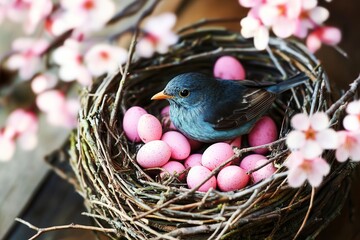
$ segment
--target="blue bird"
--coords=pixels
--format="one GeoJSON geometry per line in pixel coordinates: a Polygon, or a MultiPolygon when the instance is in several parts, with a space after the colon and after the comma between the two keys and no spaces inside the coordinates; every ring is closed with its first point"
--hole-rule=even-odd
{"type": "Polygon", "coordinates": [[[229,140],[241,135],[249,133],[256,121],[266,114],[279,94],[303,83],[309,79],[304,73],[298,74],[282,82],[276,84],[272,83],[264,83],[247,80],[235,81],[218,79],[199,73],[185,73],[177,76],[169,81],[164,90],[154,95],[151,99],[156,100],[165,99],[169,101],[170,105],[170,118],[177,129],[189,138],[203,142],[212,142],[229,140]]]}

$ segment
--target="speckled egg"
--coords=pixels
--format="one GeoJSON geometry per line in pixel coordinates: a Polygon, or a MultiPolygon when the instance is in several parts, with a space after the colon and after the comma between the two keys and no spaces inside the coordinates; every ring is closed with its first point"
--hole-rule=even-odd
{"type": "Polygon", "coordinates": [[[231,56],[223,56],[216,60],[213,71],[213,73],[215,77],[223,79],[232,80],[241,80],[245,79],[245,70],[241,63],[235,58],[231,56]]]}
{"type": "MultiPolygon", "coordinates": [[[[258,146],[270,143],[278,139],[278,132],[277,127],[273,119],[267,116],[264,116],[258,121],[250,132],[248,136],[249,145],[252,146],[258,146]]],[[[262,148],[254,150],[255,153],[264,154],[269,150],[266,148],[262,148]]]]}
{"type": "Polygon", "coordinates": [[[204,152],[202,158],[202,165],[206,167],[211,170],[212,170],[219,166],[234,155],[234,153],[230,144],[222,142],[221,142],[210,145],[204,152]]]}
{"type": "Polygon", "coordinates": [[[239,147],[241,147],[242,139],[241,141],[241,137],[242,136],[238,137],[230,141],[229,140],[229,144],[233,147],[241,148],[239,147]]]}
{"type": "Polygon", "coordinates": [[[137,154],[136,159],[139,165],[144,168],[149,168],[160,167],[164,165],[169,161],[171,154],[171,149],[169,145],[165,142],[160,140],[155,140],[150,142],[149,142],[142,146],[139,150],[137,154]]]}
{"type": "MultiPolygon", "coordinates": [[[[252,173],[251,176],[253,180],[254,183],[256,183],[264,179],[268,178],[273,175],[276,170],[276,169],[273,165],[273,163],[270,163],[260,169],[252,173]]],[[[269,161],[266,159],[260,159],[262,160],[258,160],[255,165],[255,168],[259,167],[267,163],[269,161]]]]}
{"type": "Polygon", "coordinates": [[[247,175],[245,170],[237,166],[233,165],[225,167],[221,169],[217,176],[217,185],[220,190],[224,192],[238,190],[243,188],[248,184],[250,177],[247,175]]]}
{"type": "MultiPolygon", "coordinates": [[[[192,189],[199,185],[201,183],[207,178],[208,178],[211,173],[211,171],[205,167],[203,166],[193,166],[189,171],[187,177],[187,184],[190,189],[192,189]]],[[[212,176],[209,180],[204,183],[197,191],[204,192],[206,192],[211,188],[215,189],[217,185],[216,184],[216,177],[212,176]]]]}
{"type": "Polygon", "coordinates": [[[141,140],[138,134],[138,130],[137,129],[139,120],[142,115],[147,114],[146,110],[142,108],[137,106],[133,106],[126,111],[123,118],[123,129],[127,138],[131,141],[136,142],[140,142],[141,140]]]}
{"type": "Polygon", "coordinates": [[[169,131],[165,133],[164,133],[162,137],[162,140],[168,144],[170,146],[171,150],[171,158],[175,159],[176,160],[183,160],[187,158],[190,154],[191,148],[189,143],[186,137],[180,133],[175,131],[169,131]]]}
{"type": "Polygon", "coordinates": [[[162,112],[160,112],[162,119],[161,123],[162,121],[164,128],[165,128],[173,130],[177,130],[173,123],[172,122],[170,118],[170,107],[169,105],[165,107],[160,111],[162,112]]]}
{"type": "Polygon", "coordinates": [[[194,166],[201,166],[201,164],[202,154],[196,153],[195,154],[191,154],[188,158],[185,159],[184,164],[185,168],[190,168],[194,166]]]}
{"type": "Polygon", "coordinates": [[[170,161],[161,167],[161,168],[165,170],[161,172],[160,175],[161,178],[166,178],[168,174],[173,175],[182,173],[179,177],[178,175],[178,179],[181,180],[183,180],[185,177],[185,173],[183,173],[185,171],[185,169],[184,165],[177,161],[170,161]]]}
{"type": "Polygon", "coordinates": [[[240,163],[240,167],[246,171],[247,172],[255,168],[255,166],[256,162],[262,159],[268,160],[267,159],[265,156],[258,154],[251,154],[242,159],[240,163]]]}
{"type": "Polygon", "coordinates": [[[160,140],[162,135],[162,126],[159,120],[154,116],[150,114],[143,114],[139,119],[137,128],[138,134],[141,140],[146,143],[155,140],[160,140]]]}

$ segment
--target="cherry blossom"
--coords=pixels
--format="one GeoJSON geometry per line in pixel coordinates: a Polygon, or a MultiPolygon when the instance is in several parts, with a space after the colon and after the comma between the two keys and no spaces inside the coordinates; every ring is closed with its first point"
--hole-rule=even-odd
{"type": "Polygon", "coordinates": [[[297,24],[297,20],[300,14],[301,10],[301,2],[298,0],[269,0],[262,4],[259,8],[259,17],[265,26],[271,26],[274,33],[276,35],[279,37],[284,38],[291,36],[295,32],[297,24]]]}
{"type": "Polygon", "coordinates": [[[152,56],[156,52],[163,54],[167,52],[170,45],[175,44],[178,40],[178,36],[171,30],[174,26],[176,22],[176,16],[172,13],[163,13],[160,15],[151,17],[146,21],[144,25],[143,30],[145,32],[145,36],[138,41],[136,49],[139,56],[148,58],[152,56]]]}
{"type": "Polygon", "coordinates": [[[347,115],[346,115],[343,121],[343,124],[344,128],[350,131],[359,131],[360,129],[360,100],[350,102],[347,106],[346,111],[349,114],[347,115]]]}
{"type": "Polygon", "coordinates": [[[339,131],[338,133],[337,131],[339,141],[339,145],[337,149],[336,150],[336,159],[340,162],[344,162],[349,158],[354,161],[360,161],[360,133],[351,132],[345,131],[339,131]]]}
{"type": "Polygon", "coordinates": [[[92,84],[92,78],[90,73],[88,69],[84,66],[83,57],[80,51],[81,43],[73,39],[67,39],[64,43],[64,45],[56,49],[53,53],[52,57],[55,63],[60,66],[59,71],[59,75],[60,79],[67,82],[71,81],[76,80],[81,84],[85,86],[92,84]]]}
{"type": "Polygon", "coordinates": [[[40,21],[44,20],[51,12],[53,8],[53,5],[52,0],[35,0],[31,1],[27,0],[30,2],[30,5],[27,19],[25,22],[25,32],[29,34],[29,33],[33,33],[40,21]]]}
{"type": "Polygon", "coordinates": [[[265,1],[266,0],[239,0],[240,5],[244,6],[242,7],[250,8],[259,6],[259,5],[265,1]]]}
{"type": "Polygon", "coordinates": [[[48,41],[44,39],[22,38],[18,38],[13,42],[12,47],[15,53],[8,58],[6,62],[6,67],[12,70],[19,70],[19,74],[22,79],[26,80],[31,78],[34,74],[40,70],[41,66],[41,54],[46,50],[49,45],[48,41]]]}
{"type": "Polygon", "coordinates": [[[61,0],[60,4],[62,8],[57,15],[57,17],[52,19],[52,32],[57,35],[59,35],[71,29],[76,29],[85,32],[91,32],[99,30],[110,20],[113,16],[115,12],[115,4],[110,0],[61,0]]]}
{"type": "Polygon", "coordinates": [[[291,153],[287,159],[284,164],[289,170],[288,177],[288,182],[290,186],[295,188],[299,187],[307,180],[309,181],[310,185],[314,187],[318,187],[321,183],[323,179],[323,177],[327,175],[330,171],[330,166],[322,157],[317,157],[310,159],[304,157],[303,153],[299,151],[296,151],[291,153]]]}
{"type": "Polygon", "coordinates": [[[90,72],[94,76],[99,76],[106,73],[113,72],[121,65],[126,62],[127,58],[127,51],[121,47],[113,46],[106,44],[97,44],[88,51],[85,56],[85,62],[90,72]]]}
{"type": "Polygon", "coordinates": [[[297,21],[296,31],[295,29],[294,35],[300,38],[304,38],[308,35],[308,30],[311,29],[315,28],[323,24],[323,22],[327,20],[329,16],[329,12],[326,8],[318,6],[317,5],[317,0],[302,0],[301,12],[297,21]]]}
{"type": "Polygon", "coordinates": [[[265,26],[262,23],[259,18],[256,17],[251,15],[248,15],[248,16],[242,19],[240,23],[241,25],[241,33],[244,38],[249,38],[253,37],[254,39],[254,44],[255,48],[259,50],[263,50],[267,47],[269,40],[269,29],[265,26]]]}
{"type": "Polygon", "coordinates": [[[322,43],[332,46],[337,45],[341,40],[342,36],[341,31],[337,28],[335,27],[325,26],[323,27],[319,27],[315,29],[312,33],[311,32],[307,38],[306,43],[306,44],[308,48],[311,52],[315,52],[316,51],[321,47],[322,43]]]}
{"type": "Polygon", "coordinates": [[[292,117],[291,122],[292,127],[295,129],[288,134],[286,141],[288,147],[293,150],[300,150],[306,159],[311,159],[320,156],[322,153],[323,149],[335,149],[338,145],[338,141],[336,132],[332,129],[329,128],[329,119],[327,115],[323,112],[318,112],[310,116],[304,113],[299,113],[292,117]]]}
{"type": "Polygon", "coordinates": [[[24,22],[24,29],[27,34],[33,33],[40,21],[44,19],[51,13],[53,6],[52,0],[35,0],[37,1],[29,0],[12,0],[6,1],[2,0],[4,1],[0,1],[0,23],[1,19],[7,17],[12,21],[19,22],[24,22]]]}
{"type": "Polygon", "coordinates": [[[76,126],[77,122],[77,114],[80,107],[79,101],[75,99],[66,99],[65,95],[61,91],[57,90],[50,90],[42,93],[37,96],[36,101],[38,108],[46,114],[48,122],[53,125],[68,128],[72,128],[76,126]]]}
{"type": "Polygon", "coordinates": [[[31,87],[34,93],[38,94],[44,91],[52,88],[55,87],[58,81],[56,76],[54,74],[48,73],[42,73],[44,74],[40,74],[34,77],[31,82],[31,87]]]}

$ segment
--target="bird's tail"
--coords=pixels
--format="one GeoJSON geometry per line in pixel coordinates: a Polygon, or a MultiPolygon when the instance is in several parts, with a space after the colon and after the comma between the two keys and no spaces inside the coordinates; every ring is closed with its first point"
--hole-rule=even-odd
{"type": "Polygon", "coordinates": [[[272,92],[278,94],[297,86],[302,84],[310,78],[304,73],[302,72],[278,84],[267,87],[268,92],[272,92]]]}

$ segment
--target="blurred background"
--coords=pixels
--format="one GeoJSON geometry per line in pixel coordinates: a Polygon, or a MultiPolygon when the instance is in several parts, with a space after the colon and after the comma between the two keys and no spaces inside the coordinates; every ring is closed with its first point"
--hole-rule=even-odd
{"type": "MultiPolygon", "coordinates": [[[[81,215],[84,210],[81,197],[77,195],[71,186],[51,172],[43,159],[45,155],[61,146],[68,135],[68,131],[48,126],[45,120],[41,117],[40,142],[39,146],[35,151],[29,152],[17,151],[12,161],[0,163],[0,239],[27,239],[35,233],[23,225],[14,222],[14,218],[18,216],[37,226],[43,227],[73,223],[91,224],[87,218],[81,215]]],[[[349,56],[345,57],[333,48],[324,46],[316,53],[335,88],[342,89],[347,89],[352,81],[358,77],[360,69],[360,32],[358,28],[360,21],[360,2],[356,0],[321,2],[320,4],[329,9],[330,17],[327,23],[341,29],[343,36],[339,46],[349,56]]],[[[247,9],[242,8],[236,0],[187,0],[162,1],[154,14],[165,11],[175,11],[178,16],[177,28],[204,18],[235,17],[240,18],[246,15],[247,9]]],[[[354,172],[352,189],[341,213],[324,231],[318,239],[360,239],[360,168],[358,167],[354,172]]],[[[75,230],[50,232],[38,239],[96,239],[91,232],[75,230]]],[[[14,25],[8,24],[2,24],[0,30],[0,53],[4,52],[10,48],[11,40],[20,34],[14,25]]],[[[3,125],[7,113],[5,109],[0,108],[0,125],[3,125]]],[[[238,23],[226,26],[238,32],[240,27],[238,23]]]]}

